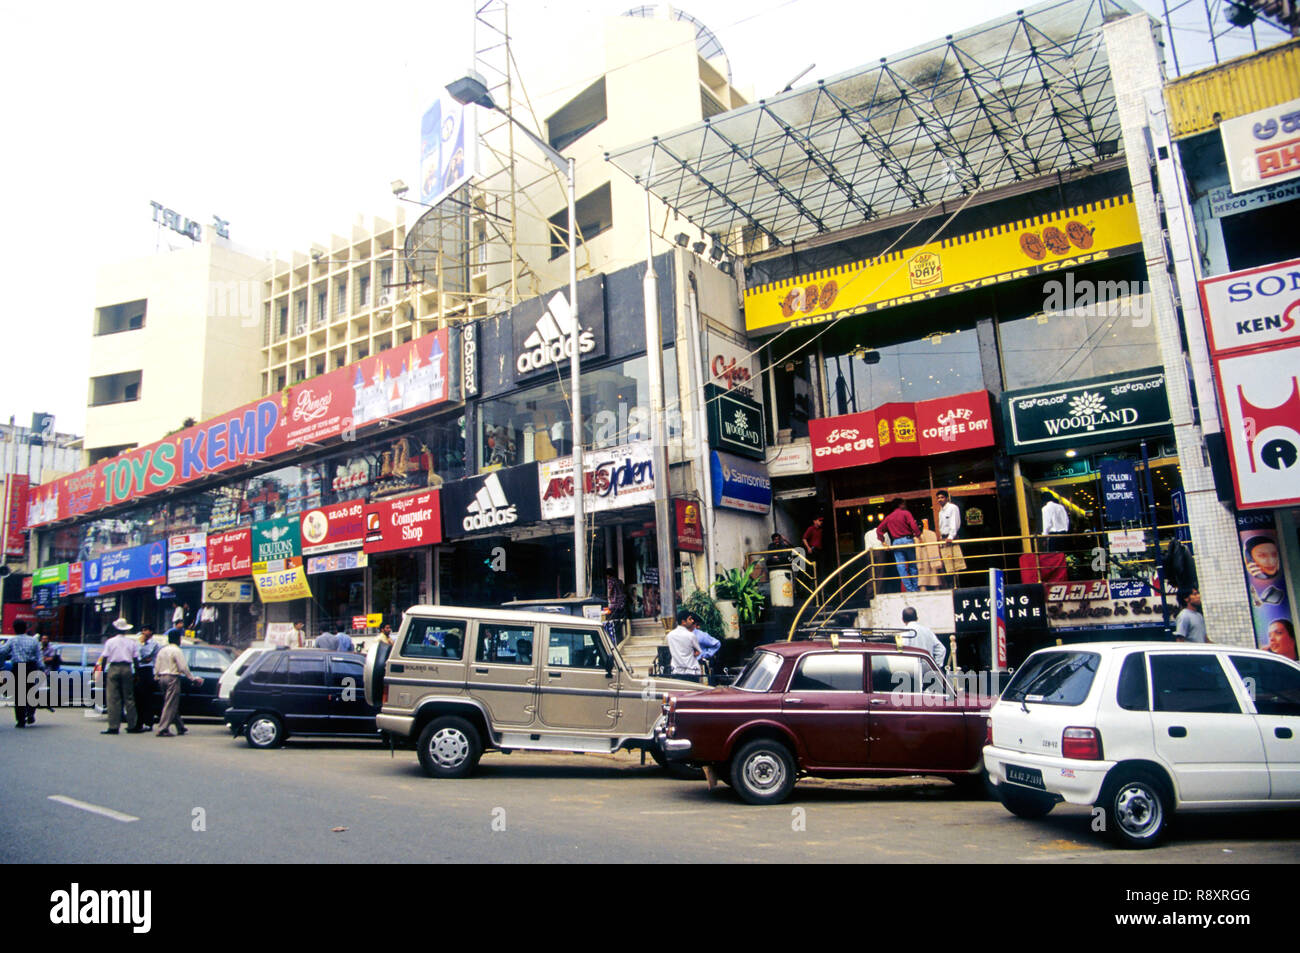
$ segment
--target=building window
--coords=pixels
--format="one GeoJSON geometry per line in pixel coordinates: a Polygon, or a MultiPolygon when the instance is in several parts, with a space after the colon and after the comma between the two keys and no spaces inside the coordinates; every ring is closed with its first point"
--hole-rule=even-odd
{"type": "Polygon", "coordinates": [[[90,383],[89,406],[101,406],[139,400],[142,377],[142,371],[136,370],[92,378],[90,383]]]}
{"type": "Polygon", "coordinates": [[[99,336],[141,329],[144,325],[148,301],[142,299],[96,309],[94,335],[99,336]]]}
{"type": "Polygon", "coordinates": [[[608,119],[605,80],[603,76],[546,120],[549,143],[558,151],[562,150],[608,119]]]}
{"type": "Polygon", "coordinates": [[[983,379],[976,331],[972,326],[950,330],[935,330],[922,338],[874,347],[854,346],[833,355],[827,347],[824,369],[831,416],[868,411],[886,403],[898,401],[912,402],[964,393],[983,389],[983,379]]]}
{"type": "Polygon", "coordinates": [[[285,304],[280,307],[277,338],[284,338],[288,333],[288,305],[285,304]]]}
{"type": "MultiPolygon", "coordinates": [[[[506,466],[550,459],[572,453],[571,405],[568,399],[566,383],[552,382],[480,404],[479,467],[506,466]]],[[[623,363],[582,373],[584,446],[599,449],[652,439],[647,362],[643,356],[623,363]]],[[[677,393],[675,349],[665,348],[663,361],[666,393],[677,393]]],[[[681,413],[675,409],[667,413],[667,429],[669,438],[681,436],[681,413]]]]}
{"type": "Polygon", "coordinates": [[[302,297],[297,300],[296,309],[296,317],[294,330],[294,334],[301,334],[306,331],[307,323],[307,302],[305,297],[302,297]]]}
{"type": "Polygon", "coordinates": [[[327,291],[323,290],[318,293],[318,303],[316,319],[317,326],[323,325],[327,319],[327,291]]]}
{"type": "MultiPolygon", "coordinates": [[[[606,183],[594,191],[576,200],[575,207],[578,229],[578,243],[582,244],[612,227],[612,205],[610,184],[606,183]]],[[[551,241],[551,260],[566,253],[568,249],[568,211],[567,207],[549,218],[551,241]]]]}
{"type": "Polygon", "coordinates": [[[370,291],[370,277],[367,275],[362,275],[359,281],[359,302],[361,308],[369,307],[371,302],[370,291]]]}
{"type": "Polygon", "coordinates": [[[347,283],[346,279],[340,279],[337,284],[336,295],[336,314],[342,315],[346,313],[347,305],[347,283]]]}

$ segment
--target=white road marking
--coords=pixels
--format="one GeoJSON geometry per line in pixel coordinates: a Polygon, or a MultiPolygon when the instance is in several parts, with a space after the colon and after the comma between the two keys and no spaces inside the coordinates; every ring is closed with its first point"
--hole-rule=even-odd
{"type": "Polygon", "coordinates": [[[107,817],[114,820],[125,823],[137,821],[138,817],[123,813],[109,808],[96,805],[61,795],[50,795],[47,799],[85,811],[107,817]]]}

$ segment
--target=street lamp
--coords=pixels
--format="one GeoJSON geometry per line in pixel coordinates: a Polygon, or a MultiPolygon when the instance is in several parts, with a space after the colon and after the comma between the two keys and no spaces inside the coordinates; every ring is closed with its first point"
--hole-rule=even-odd
{"type": "Polygon", "coordinates": [[[574,550],[575,595],[580,598],[588,595],[584,500],[585,476],[583,464],[580,374],[580,328],[576,281],[576,243],[575,168],[573,158],[567,158],[513,117],[510,112],[495,102],[482,76],[472,71],[465,76],[449,84],[446,88],[451,97],[463,105],[475,105],[498,112],[520,130],[567,179],[570,331],[570,367],[572,402],[571,422],[573,450],[574,550]]]}

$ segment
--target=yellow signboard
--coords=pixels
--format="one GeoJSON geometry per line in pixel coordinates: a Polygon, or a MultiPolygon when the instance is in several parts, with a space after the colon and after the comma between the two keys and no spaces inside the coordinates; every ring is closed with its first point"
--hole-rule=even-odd
{"type": "Polygon", "coordinates": [[[383,624],[383,617],[382,613],[372,613],[367,615],[367,626],[370,628],[380,628],[383,624]]]}
{"type": "Polygon", "coordinates": [[[294,557],[269,563],[254,563],[252,567],[253,580],[263,603],[291,601],[312,596],[306,572],[300,557],[294,557]]]}
{"type": "Polygon", "coordinates": [[[1119,196],[1037,217],[890,253],[881,257],[750,288],[745,291],[745,317],[747,331],[762,332],[809,326],[1072,267],[1141,251],[1141,239],[1136,211],[1130,196],[1119,196]]]}

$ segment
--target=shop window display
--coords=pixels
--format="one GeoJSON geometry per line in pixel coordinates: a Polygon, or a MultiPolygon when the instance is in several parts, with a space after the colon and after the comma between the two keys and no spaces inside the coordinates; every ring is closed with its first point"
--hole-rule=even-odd
{"type": "Polygon", "coordinates": [[[826,347],[824,369],[830,411],[833,416],[870,410],[889,402],[926,400],[982,389],[983,381],[976,330],[971,326],[947,330],[936,330],[922,338],[895,343],[870,346],[843,340],[852,335],[840,334],[840,342],[826,347]]]}
{"type": "MultiPolygon", "coordinates": [[[[552,459],[572,453],[571,410],[568,387],[568,373],[558,379],[480,404],[479,414],[478,468],[504,467],[552,459]]],[[[606,448],[652,438],[647,361],[642,357],[613,366],[582,372],[584,447],[606,448]]],[[[676,393],[676,366],[672,347],[664,352],[665,394],[676,393]]],[[[680,413],[674,409],[667,414],[668,437],[681,436],[680,413]]]]}

